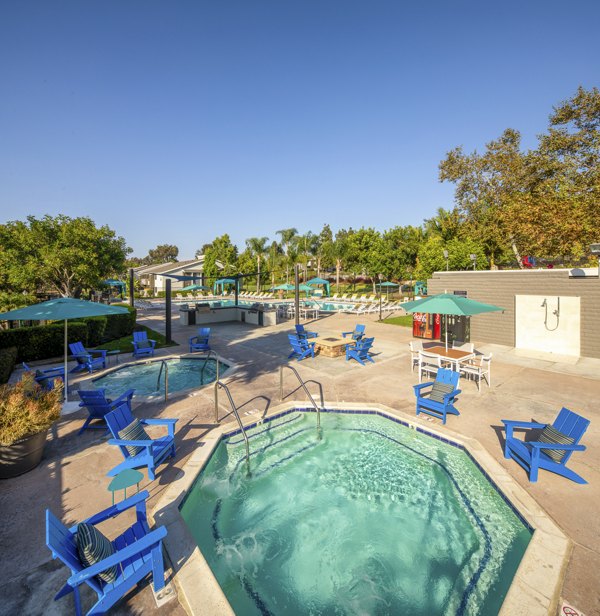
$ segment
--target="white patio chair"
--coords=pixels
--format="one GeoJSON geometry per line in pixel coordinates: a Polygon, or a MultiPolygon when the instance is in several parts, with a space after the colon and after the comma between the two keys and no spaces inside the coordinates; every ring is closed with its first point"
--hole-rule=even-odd
{"type": "Polygon", "coordinates": [[[442,366],[442,357],[438,355],[424,351],[419,351],[418,354],[419,362],[418,360],[419,374],[419,383],[421,383],[423,373],[429,373],[434,377],[442,366]]]}
{"type": "Polygon", "coordinates": [[[477,381],[478,392],[480,389],[480,384],[482,379],[485,379],[489,388],[491,385],[491,366],[492,352],[488,356],[483,355],[478,358],[465,359],[463,362],[459,362],[459,370],[464,373],[467,378],[472,377],[477,381]]]}
{"type": "Polygon", "coordinates": [[[409,341],[409,346],[411,354],[411,371],[414,372],[414,367],[419,366],[419,352],[423,350],[423,345],[422,341],[409,341]]]}
{"type": "Polygon", "coordinates": [[[455,340],[452,344],[452,348],[458,350],[465,351],[471,353],[475,352],[474,351],[474,344],[472,343],[466,343],[461,341],[457,341],[455,340]]]}

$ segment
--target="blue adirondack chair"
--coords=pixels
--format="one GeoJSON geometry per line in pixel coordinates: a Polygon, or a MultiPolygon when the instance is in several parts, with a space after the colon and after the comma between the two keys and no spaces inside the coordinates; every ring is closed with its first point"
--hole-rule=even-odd
{"type": "Polygon", "coordinates": [[[548,424],[542,424],[535,422],[529,422],[502,420],[506,430],[506,440],[504,450],[504,458],[513,459],[528,472],[530,482],[537,482],[539,468],[564,476],[580,484],[588,483],[582,477],[566,466],[571,456],[574,451],[583,451],[587,448],[579,443],[591,421],[563,407],[552,425],[553,428],[573,441],[572,444],[560,444],[537,441],[524,441],[516,438],[513,434],[514,429],[538,429],[543,430],[548,424]],[[560,452],[565,452],[561,460],[560,452]],[[546,452],[550,450],[555,450],[550,454],[546,452]]]}
{"type": "Polygon", "coordinates": [[[148,339],[147,332],[145,331],[135,331],[133,334],[133,339],[132,343],[134,348],[133,355],[134,357],[147,356],[153,356],[155,347],[157,343],[154,339],[148,339]]]}
{"type": "Polygon", "coordinates": [[[162,552],[162,540],[167,536],[167,529],[163,526],[150,530],[147,519],[146,508],[147,491],[143,491],[83,521],[95,525],[134,507],[137,521],[111,543],[116,553],[91,566],[84,565],[79,558],[76,542],[77,524],[68,529],[48,508],[46,512],[46,544],[52,553],[54,559],[59,558],[72,572],[66,583],[54,598],[55,601],[73,591],[77,616],[82,614],[79,586],[85,583],[97,593],[98,600],[87,614],[103,614],[109,609],[134,586],[148,575],[152,574],[154,589],[158,593],[165,585],[164,566],[162,552]],[[99,573],[117,564],[117,579],[109,584],[97,577],[99,573]]]}
{"type": "Polygon", "coordinates": [[[309,356],[314,357],[314,350],[315,342],[309,342],[305,339],[300,338],[292,334],[288,334],[288,338],[292,348],[292,353],[288,354],[288,359],[295,357],[300,361],[309,356]]]}
{"type": "Polygon", "coordinates": [[[109,444],[118,446],[125,459],[107,474],[111,477],[126,469],[147,466],[149,479],[154,481],[156,467],[162,463],[168,456],[175,457],[175,448],[174,429],[177,419],[143,419],[139,421],[143,425],[157,425],[166,426],[169,434],[155,439],[133,440],[124,440],[119,436],[119,432],[132,423],[134,419],[128,404],[124,403],[105,416],[106,423],[114,438],[108,441],[109,444]],[[139,447],[143,448],[136,454],[131,454],[126,446],[139,447]]]}
{"type": "Polygon", "coordinates": [[[106,397],[104,388],[98,390],[77,390],[81,400],[79,407],[84,407],[88,411],[89,416],[84,423],[78,434],[79,435],[89,427],[91,429],[103,429],[108,430],[106,424],[99,426],[91,426],[90,423],[95,420],[104,420],[106,414],[114,410],[122,404],[126,402],[131,412],[131,400],[136,390],[130,389],[114,400],[106,397]]]}
{"type": "Polygon", "coordinates": [[[189,338],[189,345],[190,353],[196,351],[210,351],[211,347],[209,346],[210,328],[206,327],[198,329],[197,335],[189,338]]]}
{"type": "Polygon", "coordinates": [[[370,351],[374,341],[374,337],[369,338],[363,338],[357,341],[353,344],[346,345],[346,362],[353,358],[359,363],[364,366],[366,361],[373,363],[375,363],[373,359],[370,355],[370,351]]]}
{"type": "Polygon", "coordinates": [[[297,337],[301,339],[306,339],[311,338],[318,337],[318,333],[316,332],[307,331],[302,324],[296,324],[295,326],[297,337]]]}
{"type": "Polygon", "coordinates": [[[60,378],[64,382],[64,367],[59,367],[42,370],[34,370],[24,362],[21,362],[25,370],[33,373],[35,381],[40,385],[46,389],[51,390],[54,388],[54,382],[56,378],[60,378]]]}
{"type": "Polygon", "coordinates": [[[356,324],[354,331],[342,332],[342,336],[345,338],[347,335],[351,335],[352,339],[355,341],[361,340],[365,334],[365,330],[366,326],[361,324],[356,324]]]}
{"type": "Polygon", "coordinates": [[[106,365],[106,350],[86,350],[81,341],[74,343],[70,343],[69,346],[72,356],[76,359],[77,364],[71,371],[71,373],[86,370],[91,373],[96,368],[100,366],[105,369],[106,365]]]}
{"type": "Polygon", "coordinates": [[[457,389],[460,374],[451,370],[443,368],[439,368],[437,372],[435,381],[414,385],[414,389],[416,397],[416,414],[417,416],[422,412],[437,418],[441,418],[445,425],[447,414],[461,415],[454,405],[461,390],[457,389]]]}

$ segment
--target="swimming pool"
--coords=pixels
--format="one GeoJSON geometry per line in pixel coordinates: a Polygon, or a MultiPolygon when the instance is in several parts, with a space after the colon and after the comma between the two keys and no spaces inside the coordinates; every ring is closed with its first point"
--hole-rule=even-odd
{"type": "MultiPolygon", "coordinates": [[[[151,361],[124,366],[93,380],[93,384],[97,389],[106,388],[108,396],[117,397],[128,389],[132,388],[136,390],[135,395],[152,396],[163,396],[165,387],[164,368],[157,388],[157,383],[161,366],[162,360],[151,360],[151,361]]],[[[216,376],[216,359],[196,358],[176,358],[164,360],[168,367],[168,380],[169,394],[184,390],[198,388],[214,381],[216,376]]],[[[228,364],[219,361],[219,375],[223,374],[229,368],[228,364]]]]}
{"type": "Polygon", "coordinates": [[[476,463],[462,447],[441,442],[371,411],[351,414],[344,412],[322,413],[322,440],[317,438],[314,414],[291,410],[249,430],[252,476],[246,477],[243,440],[238,432],[223,438],[180,507],[180,513],[236,613],[247,614],[497,614],[532,535],[530,528],[481,472],[476,463]]]}

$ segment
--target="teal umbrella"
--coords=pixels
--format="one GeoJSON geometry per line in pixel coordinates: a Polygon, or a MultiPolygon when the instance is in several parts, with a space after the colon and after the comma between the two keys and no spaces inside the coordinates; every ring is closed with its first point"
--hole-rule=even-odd
{"type": "Polygon", "coordinates": [[[125,314],[129,312],[126,307],[111,306],[88,301],[70,298],[60,298],[9,311],[0,315],[0,320],[47,320],[64,320],[64,361],[65,403],[68,403],[68,382],[67,359],[68,352],[67,323],[68,319],[76,319],[95,316],[103,316],[115,314],[125,314]]]}
{"type": "Polygon", "coordinates": [[[204,285],[192,284],[182,288],[181,291],[187,291],[204,290],[208,290],[210,287],[204,285]]]}
{"type": "MultiPolygon", "coordinates": [[[[298,286],[298,290],[306,292],[306,296],[308,297],[309,295],[313,290],[311,287],[306,284],[303,283],[298,286]]],[[[291,288],[295,289],[295,287],[293,287],[291,288]]]]}
{"type": "MultiPolygon", "coordinates": [[[[460,316],[469,316],[487,312],[498,311],[504,311],[502,307],[484,303],[458,295],[444,293],[409,302],[402,304],[403,309],[407,312],[412,313],[417,312],[421,313],[451,315],[460,316]]],[[[446,344],[446,350],[448,345],[447,319],[445,332],[446,344]]]]}
{"type": "Polygon", "coordinates": [[[311,279],[306,282],[307,285],[323,285],[325,288],[325,292],[328,297],[330,294],[330,284],[328,280],[318,277],[316,277],[311,279]]]}
{"type": "Polygon", "coordinates": [[[389,300],[389,288],[392,287],[396,287],[400,286],[396,283],[385,281],[386,282],[378,283],[379,288],[380,287],[386,287],[386,295],[389,300]]]}
{"type": "Polygon", "coordinates": [[[286,283],[275,286],[270,290],[278,290],[291,291],[295,289],[295,286],[291,284],[286,283]]]}

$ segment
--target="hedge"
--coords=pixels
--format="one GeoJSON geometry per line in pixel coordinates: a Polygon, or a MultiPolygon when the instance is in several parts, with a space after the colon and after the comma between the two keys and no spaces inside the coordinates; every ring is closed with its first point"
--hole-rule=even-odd
{"type": "MultiPolygon", "coordinates": [[[[62,356],[64,352],[64,323],[58,322],[51,324],[0,330],[0,349],[17,347],[17,361],[33,361],[62,356]]],[[[125,314],[111,315],[99,317],[90,317],[80,320],[73,320],[68,322],[68,343],[80,341],[86,346],[92,347],[97,346],[104,342],[132,335],[136,320],[136,309],[126,306],[129,311],[125,314]]]]}
{"type": "Polygon", "coordinates": [[[10,347],[8,348],[0,349],[0,384],[4,384],[7,383],[16,363],[17,355],[17,347],[10,347]]]}

